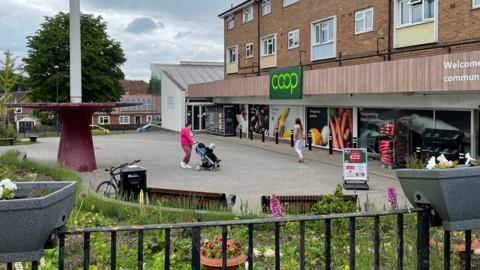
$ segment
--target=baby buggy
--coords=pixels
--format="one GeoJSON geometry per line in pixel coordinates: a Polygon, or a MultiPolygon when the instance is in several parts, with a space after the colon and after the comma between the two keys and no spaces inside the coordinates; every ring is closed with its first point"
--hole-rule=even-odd
{"type": "Polygon", "coordinates": [[[195,166],[195,170],[199,171],[203,168],[204,169],[209,169],[213,172],[220,170],[220,164],[216,162],[214,162],[206,155],[207,151],[205,145],[202,143],[197,143],[195,146],[195,150],[197,154],[201,157],[202,164],[196,164],[195,166]]]}

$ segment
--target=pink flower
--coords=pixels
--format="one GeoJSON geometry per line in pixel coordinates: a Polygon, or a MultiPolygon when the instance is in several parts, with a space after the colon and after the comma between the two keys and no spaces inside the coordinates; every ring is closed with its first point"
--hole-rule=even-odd
{"type": "Polygon", "coordinates": [[[271,196],[271,200],[270,204],[272,213],[274,218],[279,218],[284,216],[281,210],[281,206],[278,199],[276,198],[274,194],[271,196]]]}
{"type": "Polygon", "coordinates": [[[392,205],[395,208],[397,208],[397,194],[395,189],[391,187],[389,187],[388,190],[388,200],[392,205]]]}

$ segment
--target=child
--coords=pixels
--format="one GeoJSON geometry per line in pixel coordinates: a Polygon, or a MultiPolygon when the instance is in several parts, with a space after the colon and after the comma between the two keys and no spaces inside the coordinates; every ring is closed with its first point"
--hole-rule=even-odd
{"type": "Polygon", "coordinates": [[[206,147],[206,156],[212,160],[214,162],[219,163],[221,160],[217,158],[215,154],[214,155],[213,150],[215,147],[214,143],[211,143],[207,149],[206,147]]]}

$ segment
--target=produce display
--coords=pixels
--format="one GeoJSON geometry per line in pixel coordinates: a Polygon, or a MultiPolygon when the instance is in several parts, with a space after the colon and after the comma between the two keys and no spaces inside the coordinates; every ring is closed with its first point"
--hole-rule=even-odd
{"type": "Polygon", "coordinates": [[[379,146],[380,154],[380,158],[383,162],[391,164],[394,163],[394,157],[395,159],[396,160],[403,160],[404,158],[407,154],[406,153],[407,147],[406,142],[399,142],[396,140],[384,140],[380,141],[380,148],[379,146]]]}
{"type": "Polygon", "coordinates": [[[353,129],[353,114],[352,109],[340,108],[335,109],[332,107],[329,111],[330,133],[333,138],[333,148],[339,149],[350,148],[352,147],[353,129]]]}
{"type": "Polygon", "coordinates": [[[408,122],[401,120],[388,120],[379,126],[379,130],[378,130],[380,138],[379,143],[379,149],[380,159],[383,164],[382,166],[388,165],[388,168],[391,169],[393,165],[399,165],[405,162],[404,158],[408,155],[408,151],[409,147],[406,142],[409,142],[409,131],[408,122]]]}

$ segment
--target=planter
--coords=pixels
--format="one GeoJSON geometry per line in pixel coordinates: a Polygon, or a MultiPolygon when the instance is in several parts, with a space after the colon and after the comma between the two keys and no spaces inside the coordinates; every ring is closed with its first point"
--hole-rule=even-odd
{"type": "Polygon", "coordinates": [[[480,167],[459,167],[452,169],[401,169],[396,171],[396,173],[406,197],[414,207],[419,207],[423,205],[429,205],[441,219],[443,223],[443,228],[448,231],[460,231],[471,230],[480,228],[480,211],[477,210],[480,203],[480,196],[477,194],[480,189],[480,167]]]}
{"type": "Polygon", "coordinates": [[[46,184],[53,192],[47,196],[39,198],[6,200],[0,201],[0,263],[16,262],[37,261],[44,256],[44,247],[54,230],[66,224],[71,212],[73,208],[77,187],[77,182],[27,182],[23,183],[14,183],[18,186],[15,195],[20,197],[29,195],[34,185],[42,184],[46,184]]]}
{"type": "Polygon", "coordinates": [[[36,136],[30,136],[30,141],[32,142],[36,142],[36,141],[38,137],[36,136]]]}
{"type": "MultiPolygon", "coordinates": [[[[208,258],[202,255],[201,254],[200,261],[204,266],[206,270],[221,270],[222,268],[222,260],[220,259],[216,259],[208,258]]],[[[238,269],[239,265],[245,262],[247,260],[243,252],[241,255],[235,258],[229,259],[227,259],[227,270],[234,270],[238,269]]]]}
{"type": "MultiPolygon", "coordinates": [[[[451,250],[452,252],[456,251],[459,252],[459,256],[460,260],[465,260],[466,254],[466,249],[465,244],[453,244],[451,250]]],[[[476,249],[480,248],[480,243],[479,241],[475,239],[471,244],[471,248],[470,253],[472,254],[476,249]]],[[[432,239],[431,238],[429,242],[431,246],[436,246],[436,242],[432,239]]],[[[438,247],[441,248],[445,245],[441,242],[438,242],[438,247]]]]}

